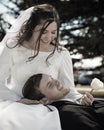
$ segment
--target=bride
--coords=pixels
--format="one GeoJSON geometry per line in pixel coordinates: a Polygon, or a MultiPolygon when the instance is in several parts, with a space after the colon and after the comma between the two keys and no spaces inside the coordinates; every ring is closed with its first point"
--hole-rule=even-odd
{"type": "MultiPolygon", "coordinates": [[[[37,17],[40,10],[43,14],[49,12],[50,14],[56,13],[54,9],[51,5],[43,4],[45,5],[39,5],[32,7],[31,7],[25,11],[22,15],[20,15],[12,27],[11,27],[6,35],[0,44],[1,49],[0,52],[0,130],[51,130],[61,130],[60,121],[57,109],[55,107],[48,105],[48,107],[41,104],[34,104],[38,102],[34,102],[36,101],[21,100],[22,96],[21,93],[22,87],[26,80],[34,73],[39,73],[37,72],[42,70],[40,69],[37,70],[38,66],[38,63],[31,58],[30,62],[28,57],[34,57],[34,45],[32,46],[33,42],[27,40],[30,44],[30,46],[26,46],[26,41],[25,41],[24,41],[22,46],[18,45],[16,39],[18,39],[17,34],[19,38],[19,31],[28,19],[32,17],[31,15],[37,15],[37,17]],[[27,104],[31,104],[32,105],[27,105],[27,104]],[[33,47],[32,49],[30,48],[33,47]],[[36,66],[37,68],[34,67],[36,66]]],[[[35,26],[40,23],[38,23],[38,18],[33,20],[37,21],[37,23],[34,22],[34,26],[35,26]]],[[[51,16],[53,15],[47,17],[48,20],[48,17],[54,18],[51,16]]],[[[48,55],[51,52],[47,52],[48,55]]],[[[44,71],[46,71],[46,68],[44,68],[44,71]]],[[[50,50],[49,51],[54,47],[52,46],[50,50]]],[[[45,16],[42,18],[45,19],[45,16]]],[[[52,34],[52,36],[54,35],[56,34],[52,34]]],[[[31,33],[30,31],[29,34],[31,33]]],[[[20,39],[19,42],[21,41],[20,39]]]]}

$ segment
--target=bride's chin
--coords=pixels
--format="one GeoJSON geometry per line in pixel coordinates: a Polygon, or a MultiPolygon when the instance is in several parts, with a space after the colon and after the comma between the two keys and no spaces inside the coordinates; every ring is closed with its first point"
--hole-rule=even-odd
{"type": "Polygon", "coordinates": [[[41,40],[41,43],[48,44],[50,44],[50,41],[47,41],[41,40]]]}

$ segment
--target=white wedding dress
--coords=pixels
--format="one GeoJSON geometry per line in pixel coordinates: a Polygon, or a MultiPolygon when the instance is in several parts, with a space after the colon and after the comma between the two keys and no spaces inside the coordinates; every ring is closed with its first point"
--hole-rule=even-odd
{"type": "Polygon", "coordinates": [[[41,104],[37,105],[26,105],[21,103],[15,102],[19,100],[23,97],[22,93],[22,89],[24,84],[28,78],[34,74],[41,73],[50,74],[53,78],[57,79],[63,84],[68,87],[70,87],[70,93],[66,96],[68,97],[70,101],[75,101],[82,96],[82,95],[77,92],[74,86],[73,72],[72,67],[72,63],[69,52],[65,49],[64,48],[62,52],[59,52],[56,50],[54,55],[48,59],[50,64],[48,67],[45,61],[50,52],[39,52],[39,55],[31,61],[27,63],[28,57],[31,57],[34,53],[34,51],[32,50],[27,49],[21,46],[22,47],[16,47],[12,49],[9,49],[5,44],[9,37],[11,39],[12,47],[14,44],[12,40],[16,35],[22,24],[26,19],[28,19],[33,8],[34,7],[27,9],[23,14],[23,15],[18,18],[16,22],[9,31],[0,44],[0,130],[61,130],[60,120],[59,117],[58,112],[56,108],[50,105],[48,106],[53,110],[51,111],[45,106],[41,104]]]}
{"type": "Polygon", "coordinates": [[[18,62],[19,58],[21,61],[22,57],[17,54],[18,51],[14,51],[11,49],[9,49],[5,46],[4,46],[1,51],[0,58],[0,130],[43,130],[61,130],[60,120],[59,117],[58,112],[56,108],[52,106],[48,106],[53,110],[51,111],[45,106],[41,104],[37,105],[26,105],[15,101],[21,100],[20,99],[22,95],[21,90],[22,92],[22,87],[26,80],[24,79],[30,78],[28,77],[34,73],[33,69],[35,66],[32,68],[28,65],[31,63],[25,63],[24,65],[24,61],[19,63],[18,62]],[[7,84],[9,83],[7,83],[10,77],[11,77],[11,82],[8,86],[7,84]],[[29,67],[30,68],[30,70],[28,70],[28,68],[29,67]],[[13,58],[15,59],[13,61],[12,57],[13,58]],[[24,66],[28,66],[27,68],[24,66]],[[7,81],[5,84],[5,80],[7,81]],[[15,63],[12,62],[14,61],[15,63]]]}

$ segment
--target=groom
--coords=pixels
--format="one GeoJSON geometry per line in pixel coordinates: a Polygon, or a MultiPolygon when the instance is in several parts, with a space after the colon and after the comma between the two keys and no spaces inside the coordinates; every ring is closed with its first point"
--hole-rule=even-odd
{"type": "MultiPolygon", "coordinates": [[[[45,104],[50,104],[54,106],[58,109],[60,117],[62,129],[63,130],[77,129],[82,130],[103,130],[104,128],[104,123],[103,125],[104,119],[104,101],[95,101],[91,104],[93,105],[83,105],[71,102],[66,98],[66,95],[70,92],[69,88],[68,88],[64,86],[57,80],[53,79],[50,75],[42,74],[37,74],[30,77],[25,84],[23,88],[23,92],[24,98],[27,98],[33,100],[38,100],[40,103],[45,104]]],[[[86,96],[90,96],[88,92],[86,96]]]]}

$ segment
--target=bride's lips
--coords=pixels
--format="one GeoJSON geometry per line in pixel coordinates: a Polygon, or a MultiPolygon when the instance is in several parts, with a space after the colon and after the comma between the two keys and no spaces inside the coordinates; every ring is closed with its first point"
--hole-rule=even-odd
{"type": "Polygon", "coordinates": [[[40,40],[44,43],[50,43],[50,41],[46,40],[42,40],[42,39],[40,40]]]}

